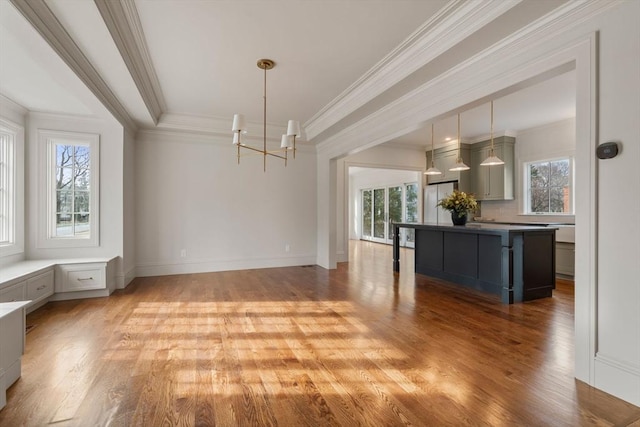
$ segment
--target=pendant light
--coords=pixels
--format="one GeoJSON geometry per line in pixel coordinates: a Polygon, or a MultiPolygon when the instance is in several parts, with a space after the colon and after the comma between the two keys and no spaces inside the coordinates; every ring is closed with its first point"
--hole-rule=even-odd
{"type": "Polygon", "coordinates": [[[281,150],[267,151],[267,77],[266,79],[267,71],[275,67],[275,62],[270,59],[261,59],[257,61],[257,67],[264,71],[263,100],[263,144],[261,148],[253,147],[246,144],[241,141],[241,133],[245,132],[245,120],[243,114],[235,114],[232,123],[233,138],[232,143],[237,146],[237,162],[240,163],[241,149],[246,149],[263,156],[263,169],[266,173],[266,158],[270,156],[284,160],[286,167],[288,159],[287,151],[291,150],[295,160],[296,152],[296,137],[301,136],[301,131],[299,122],[294,120],[288,120],[287,133],[282,135],[281,142],[281,150]]]}
{"type": "Polygon", "coordinates": [[[432,122],[431,127],[431,165],[426,171],[423,175],[430,175],[428,176],[437,175],[441,175],[441,171],[435,167],[434,162],[434,125],[432,122]]]}
{"type": "Polygon", "coordinates": [[[471,168],[470,167],[466,165],[463,161],[461,157],[460,128],[460,114],[458,114],[457,119],[457,128],[458,150],[458,157],[455,164],[452,168],[448,169],[451,171],[463,171],[468,170],[471,168]]]}
{"type": "Polygon", "coordinates": [[[483,166],[487,166],[500,165],[504,164],[504,161],[497,157],[494,152],[494,138],[493,134],[494,120],[494,116],[493,101],[490,102],[491,118],[491,125],[490,135],[491,143],[489,155],[480,165],[483,166]]]}

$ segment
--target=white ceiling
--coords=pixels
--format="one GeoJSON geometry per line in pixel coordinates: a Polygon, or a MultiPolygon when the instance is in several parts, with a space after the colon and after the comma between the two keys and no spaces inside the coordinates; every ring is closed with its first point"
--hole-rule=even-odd
{"type": "MultiPolygon", "coordinates": [[[[576,86],[575,71],[572,70],[547,79],[535,84],[494,99],[494,135],[507,135],[515,136],[519,131],[575,117],[576,86]]],[[[460,121],[461,143],[473,143],[488,139],[491,129],[491,116],[490,103],[486,102],[476,107],[465,109],[460,113],[460,121]]],[[[434,144],[436,148],[445,144],[449,141],[457,139],[457,115],[451,115],[440,120],[434,121],[434,144]]],[[[424,123],[416,130],[391,142],[422,146],[430,149],[431,139],[431,123],[424,123]]]]}
{"type": "MultiPolygon", "coordinates": [[[[268,122],[285,124],[291,117],[306,123],[361,80],[419,32],[438,28],[433,22],[448,24],[448,17],[461,10],[490,16],[485,24],[521,4],[518,0],[468,3],[455,0],[372,0],[365,1],[233,0],[122,0],[118,4],[127,11],[131,33],[143,49],[137,54],[148,65],[147,76],[151,84],[157,83],[153,97],[158,106],[154,111],[145,95],[154,91],[141,89],[112,37],[115,26],[107,24],[101,4],[116,4],[111,0],[80,1],[58,0],[30,0],[31,4],[48,7],[75,45],[89,61],[127,117],[140,128],[152,128],[168,122],[170,117],[186,117],[191,121],[230,123],[233,113],[244,113],[250,123],[262,122],[262,97],[263,71],[256,67],[256,60],[266,57],[276,61],[276,67],[268,73],[268,122]]],[[[86,115],[97,113],[84,92],[67,83],[72,79],[80,81],[8,0],[0,1],[0,93],[30,110],[86,115]]],[[[509,95],[501,94],[495,103],[496,133],[519,130],[571,117],[575,114],[575,76],[570,72],[509,95]]],[[[462,114],[462,141],[489,134],[489,104],[469,106],[462,114]]],[[[416,131],[399,139],[400,143],[428,146],[429,139],[428,123],[416,124],[416,131]]],[[[447,136],[456,137],[454,116],[436,121],[436,144],[447,136]]],[[[566,0],[551,0],[539,8],[552,8],[566,0]]],[[[531,11],[532,5],[520,12],[542,14],[545,10],[531,11]]]]}

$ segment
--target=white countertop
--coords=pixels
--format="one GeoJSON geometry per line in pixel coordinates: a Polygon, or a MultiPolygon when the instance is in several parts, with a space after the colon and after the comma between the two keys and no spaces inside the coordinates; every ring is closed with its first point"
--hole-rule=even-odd
{"type": "Polygon", "coordinates": [[[15,311],[20,309],[28,305],[32,301],[16,301],[12,302],[6,302],[0,303],[0,319],[15,311]]]}
{"type": "Polygon", "coordinates": [[[84,258],[62,259],[25,260],[7,265],[0,266],[0,283],[5,283],[29,274],[36,273],[56,265],[65,264],[88,263],[108,263],[116,257],[105,257],[101,258],[97,257],[95,258],[84,258]]]}

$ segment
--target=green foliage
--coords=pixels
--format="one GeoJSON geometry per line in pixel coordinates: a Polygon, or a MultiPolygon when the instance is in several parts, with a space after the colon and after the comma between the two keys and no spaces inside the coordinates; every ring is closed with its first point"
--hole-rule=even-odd
{"type": "Polygon", "coordinates": [[[477,202],[473,194],[472,194],[455,190],[450,195],[440,200],[437,206],[440,206],[448,211],[455,212],[459,216],[463,215],[471,211],[477,210],[478,206],[477,202]]]}

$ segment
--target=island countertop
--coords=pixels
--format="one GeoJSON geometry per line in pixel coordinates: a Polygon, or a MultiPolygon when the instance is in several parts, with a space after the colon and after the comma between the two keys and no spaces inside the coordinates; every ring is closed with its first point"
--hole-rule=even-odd
{"type": "Polygon", "coordinates": [[[554,230],[558,228],[552,226],[534,225],[511,225],[504,223],[488,223],[468,222],[465,226],[449,225],[445,225],[433,223],[394,223],[394,225],[404,228],[425,229],[449,229],[458,232],[493,234],[503,234],[506,232],[520,232],[529,231],[533,232],[554,230]]]}
{"type": "Polygon", "coordinates": [[[468,223],[464,226],[442,225],[431,223],[394,223],[393,269],[398,273],[400,264],[399,237],[399,228],[415,229],[414,252],[416,273],[438,278],[480,290],[500,295],[503,303],[511,303],[552,296],[552,291],[555,287],[555,239],[556,227],[543,226],[478,223],[468,223]]]}

